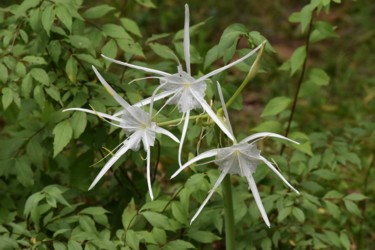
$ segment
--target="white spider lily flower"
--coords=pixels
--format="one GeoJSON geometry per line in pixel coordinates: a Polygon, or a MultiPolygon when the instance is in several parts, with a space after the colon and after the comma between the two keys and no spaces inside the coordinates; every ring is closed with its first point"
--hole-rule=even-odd
{"type": "MultiPolygon", "coordinates": [[[[204,159],[215,156],[215,164],[219,166],[221,174],[206,198],[201,205],[193,217],[191,223],[195,220],[202,210],[215,191],[221,183],[227,174],[235,174],[246,177],[254,198],[263,219],[268,227],[270,227],[270,223],[262,202],[253,176],[259,163],[262,162],[266,164],[286,185],[298,194],[299,193],[266,158],[263,157],[257,147],[256,142],[261,139],[267,137],[272,137],[284,139],[297,144],[297,142],[278,134],[267,132],[260,132],[247,137],[238,143],[234,140],[232,146],[210,150],[198,155],[187,162],[170,177],[173,178],[190,165],[204,159]]],[[[219,95],[223,105],[224,112],[229,129],[232,130],[226,108],[223,102],[220,86],[218,86],[219,95]]]]}
{"type": "Polygon", "coordinates": [[[180,141],[181,141],[179,149],[178,160],[181,167],[181,156],[182,148],[188,126],[191,110],[202,108],[220,128],[231,140],[235,140],[232,134],[228,129],[226,125],[222,122],[204,99],[207,85],[205,81],[209,78],[245,60],[257,52],[263,46],[260,45],[246,55],[239,59],[196,79],[191,75],[190,56],[189,9],[188,5],[186,3],[185,8],[184,35],[184,43],[183,41],[186,70],[185,72],[179,64],[177,68],[177,73],[173,74],[161,71],[116,60],[102,55],[106,59],[114,63],[158,75],[160,80],[160,85],[151,97],[144,100],[134,105],[141,106],[151,103],[152,108],[152,102],[168,97],[168,99],[163,107],[168,104],[177,106],[185,119],[182,133],[180,141]],[[161,89],[164,92],[157,94],[161,89]]]}
{"type": "Polygon", "coordinates": [[[95,186],[104,175],[113,165],[116,161],[130,149],[134,151],[139,151],[141,141],[147,154],[146,160],[147,162],[146,171],[147,179],[147,183],[151,199],[153,199],[153,194],[151,184],[150,161],[150,147],[155,145],[154,144],[157,132],[165,135],[177,142],[179,141],[172,133],[160,127],[158,127],[156,123],[151,121],[150,115],[140,108],[136,106],[132,106],[127,102],[117,93],[110,86],[93,65],[93,70],[104,87],[118,103],[122,106],[123,110],[120,116],[118,112],[117,115],[111,115],[87,109],[79,108],[71,108],[63,110],[65,111],[80,111],[97,115],[98,116],[107,122],[117,127],[124,129],[127,136],[126,140],[115,148],[119,148],[109,161],[105,164],[88,189],[90,190],[95,186]]]}

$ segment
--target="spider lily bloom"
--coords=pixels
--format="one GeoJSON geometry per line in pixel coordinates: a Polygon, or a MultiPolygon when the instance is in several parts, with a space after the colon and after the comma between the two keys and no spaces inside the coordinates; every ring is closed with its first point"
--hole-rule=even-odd
{"type": "MultiPolygon", "coordinates": [[[[256,142],[261,139],[267,137],[272,137],[284,139],[297,144],[299,143],[275,133],[262,132],[250,136],[237,143],[234,139],[232,146],[210,150],[203,153],[186,162],[181,168],[173,174],[171,178],[173,178],[190,165],[198,161],[215,156],[215,164],[219,166],[221,174],[206,198],[193,217],[191,223],[195,220],[224,178],[228,174],[237,174],[246,177],[256,203],[265,223],[270,227],[270,223],[261,200],[255,181],[252,175],[256,172],[257,165],[261,162],[265,163],[284,183],[298,194],[300,193],[292,186],[289,183],[273,165],[265,158],[261,154],[257,147],[256,142]]],[[[232,131],[228,115],[225,104],[224,104],[220,87],[218,86],[219,93],[227,123],[230,130],[232,131]]]]}
{"type": "Polygon", "coordinates": [[[184,114],[181,116],[185,119],[181,136],[179,149],[178,160],[181,167],[181,153],[184,140],[188,126],[191,111],[201,107],[230,139],[234,140],[234,138],[224,123],[219,119],[215,113],[204,99],[206,90],[206,80],[211,77],[245,60],[254,54],[260,49],[262,45],[259,46],[241,58],[237,60],[196,79],[192,77],[191,73],[190,58],[190,44],[189,21],[189,8],[186,3],[185,8],[184,37],[184,54],[186,66],[186,71],[183,70],[181,65],[179,64],[177,68],[177,73],[173,74],[154,69],[131,64],[113,59],[102,55],[106,59],[114,63],[122,65],[147,72],[158,76],[152,77],[160,80],[160,84],[151,97],[144,100],[135,105],[140,106],[150,104],[152,108],[154,100],[155,101],[168,97],[168,99],[162,108],[166,105],[173,104],[177,106],[179,111],[184,114]],[[161,89],[164,92],[157,94],[161,89]]]}
{"type": "Polygon", "coordinates": [[[63,110],[65,111],[82,111],[88,113],[95,114],[107,122],[117,127],[124,129],[124,130],[128,138],[115,148],[119,148],[109,161],[105,164],[88,189],[92,189],[117,160],[130,149],[137,151],[139,150],[141,141],[147,154],[147,164],[146,171],[148,187],[151,199],[153,199],[153,194],[151,185],[150,162],[150,147],[154,145],[156,133],[162,133],[178,143],[179,141],[172,133],[160,127],[158,127],[156,123],[151,121],[150,115],[140,108],[141,107],[132,106],[116,93],[100,74],[93,65],[93,70],[104,87],[118,103],[122,106],[123,110],[116,115],[111,115],[87,109],[79,108],[73,108],[63,110]]]}

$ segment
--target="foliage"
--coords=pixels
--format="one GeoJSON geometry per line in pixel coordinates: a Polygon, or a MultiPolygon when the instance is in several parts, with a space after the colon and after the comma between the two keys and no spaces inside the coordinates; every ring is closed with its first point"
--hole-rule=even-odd
{"type": "MultiPolygon", "coordinates": [[[[162,27],[179,18],[162,9],[164,3],[156,4],[149,0],[130,1],[126,14],[118,5],[103,3],[97,5],[79,0],[26,0],[19,4],[8,5],[0,8],[0,81],[1,94],[0,115],[0,235],[1,249],[222,249],[224,235],[223,202],[221,189],[210,201],[195,222],[190,225],[190,220],[219,175],[216,167],[196,165],[170,182],[169,177],[178,167],[176,145],[161,136],[152,152],[154,201],[148,198],[146,180],[144,176],[144,155],[131,152],[120,159],[94,190],[86,190],[103,164],[102,158],[123,140],[124,132],[102,123],[98,117],[79,112],[60,112],[66,107],[88,107],[103,112],[116,110],[117,105],[98,82],[90,66],[98,67],[112,87],[133,103],[153,93],[156,85],[154,80],[140,80],[136,83],[128,84],[131,80],[146,77],[141,71],[111,66],[99,54],[170,72],[176,72],[176,58],[183,59],[182,29],[173,36],[154,24],[159,17],[149,15],[158,8],[162,27]]],[[[237,249],[330,249],[373,248],[375,213],[372,198],[375,191],[370,184],[374,176],[374,116],[374,78],[367,72],[372,62],[368,55],[375,44],[357,48],[357,55],[369,64],[357,66],[338,53],[341,62],[324,61],[331,57],[336,57],[334,49],[345,42],[328,16],[336,10],[351,5],[337,0],[311,0],[290,16],[292,38],[299,44],[279,66],[275,66],[275,46],[268,42],[259,72],[249,88],[260,95],[262,110],[259,117],[247,119],[244,115],[237,115],[241,120],[235,128],[247,135],[251,132],[268,132],[285,133],[302,144],[292,149],[266,139],[258,145],[302,194],[298,196],[291,192],[261,164],[254,176],[271,223],[270,229],[265,226],[245,180],[232,176],[237,249]]],[[[241,24],[229,24],[218,39],[208,37],[213,32],[211,20],[201,22],[191,27],[191,62],[196,72],[202,75],[248,52],[247,47],[260,44],[266,36],[241,24]]],[[[196,154],[221,144],[222,136],[209,120],[197,117],[187,137],[182,158],[189,159],[196,154]]],[[[231,97],[243,79],[254,59],[248,59],[232,70],[212,78],[212,82],[221,81],[226,100],[231,97]]],[[[246,108],[249,90],[245,89],[244,94],[233,102],[231,116],[246,108]]],[[[213,107],[218,107],[215,84],[208,84],[208,95],[213,107]]],[[[352,3],[356,16],[367,11],[371,3],[352,3]]],[[[166,106],[168,116],[179,119],[178,111],[166,106]]],[[[169,4],[182,15],[183,6],[169,4]]],[[[180,125],[171,128],[175,133],[183,130],[180,125]]],[[[174,31],[183,26],[175,24],[174,31]]],[[[370,20],[353,20],[366,23],[370,20]]]]}

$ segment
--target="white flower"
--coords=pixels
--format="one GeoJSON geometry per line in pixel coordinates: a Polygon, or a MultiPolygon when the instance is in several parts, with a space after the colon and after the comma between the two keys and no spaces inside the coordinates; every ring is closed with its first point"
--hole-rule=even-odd
{"type": "Polygon", "coordinates": [[[145,99],[140,102],[135,106],[142,106],[151,103],[151,108],[154,101],[169,97],[165,105],[170,104],[176,105],[185,118],[180,143],[178,158],[181,167],[181,153],[184,140],[188,126],[190,115],[190,111],[199,108],[203,108],[211,118],[230,139],[234,140],[233,136],[225,125],[217,116],[205,100],[206,83],[205,80],[227,69],[248,58],[260,49],[262,45],[260,45],[243,57],[227,65],[213,71],[197,79],[193,78],[191,74],[190,59],[190,44],[189,21],[189,8],[186,3],[185,8],[184,37],[184,51],[186,67],[186,71],[183,70],[181,65],[178,65],[176,74],[172,74],[157,70],[135,65],[109,58],[102,54],[104,58],[114,63],[122,65],[154,74],[159,75],[156,78],[160,79],[160,86],[155,91],[152,97],[145,99]],[[157,94],[161,89],[164,92],[157,94]]]}
{"type": "MultiPolygon", "coordinates": [[[[221,173],[218,179],[202,204],[191,220],[192,223],[197,217],[227,174],[235,174],[246,177],[257,205],[266,224],[270,227],[270,223],[264,208],[254,179],[252,175],[255,173],[257,166],[260,162],[264,162],[279,178],[283,180],[286,185],[299,194],[297,190],[289,184],[289,183],[273,165],[265,158],[261,154],[257,147],[256,142],[261,139],[267,137],[272,137],[284,139],[298,144],[297,142],[275,133],[263,132],[261,133],[257,133],[244,139],[238,143],[234,139],[232,146],[210,150],[199,155],[190,160],[186,163],[170,177],[173,178],[188,166],[198,161],[215,156],[215,164],[219,166],[221,173]]],[[[219,93],[222,104],[229,129],[232,131],[227,111],[223,100],[220,86],[218,86],[219,93]]]]}
{"type": "Polygon", "coordinates": [[[87,109],[79,108],[73,108],[63,110],[65,111],[81,111],[97,115],[102,118],[107,122],[115,126],[124,129],[124,130],[128,138],[115,148],[119,148],[117,151],[105,165],[101,170],[92,183],[89,188],[90,191],[97,183],[119,158],[130,149],[137,151],[140,147],[140,143],[141,141],[147,154],[146,160],[147,160],[146,174],[148,187],[151,199],[153,199],[153,194],[151,185],[150,162],[150,147],[154,145],[156,133],[162,133],[178,143],[179,141],[172,133],[160,127],[158,127],[156,123],[151,121],[150,115],[140,108],[136,106],[132,106],[128,103],[119,95],[115,92],[95,68],[93,67],[95,73],[102,84],[105,88],[122,107],[122,111],[112,115],[87,109]]]}

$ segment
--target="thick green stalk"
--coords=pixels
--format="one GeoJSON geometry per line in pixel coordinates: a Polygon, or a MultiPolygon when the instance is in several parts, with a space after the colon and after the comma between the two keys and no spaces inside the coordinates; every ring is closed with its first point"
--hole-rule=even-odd
{"type": "Polygon", "coordinates": [[[234,218],[233,203],[232,194],[232,190],[230,178],[230,175],[226,175],[226,176],[223,181],[222,188],[223,192],[224,208],[225,230],[225,238],[226,250],[235,250],[235,233],[234,218]]]}

